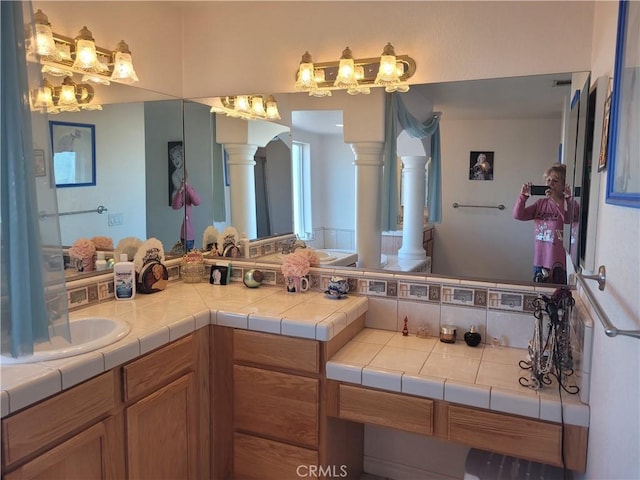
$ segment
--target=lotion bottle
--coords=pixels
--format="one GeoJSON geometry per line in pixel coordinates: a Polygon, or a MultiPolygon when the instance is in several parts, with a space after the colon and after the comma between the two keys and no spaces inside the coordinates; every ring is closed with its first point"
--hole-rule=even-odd
{"type": "Polygon", "coordinates": [[[101,271],[106,270],[107,266],[107,262],[105,257],[105,253],[101,251],[97,252],[97,259],[95,263],[96,271],[101,271]]]}
{"type": "Polygon", "coordinates": [[[135,270],[134,263],[128,260],[128,256],[125,252],[120,255],[120,261],[114,264],[113,270],[114,272],[114,292],[116,300],[129,300],[134,298],[135,294],[135,270]]]}

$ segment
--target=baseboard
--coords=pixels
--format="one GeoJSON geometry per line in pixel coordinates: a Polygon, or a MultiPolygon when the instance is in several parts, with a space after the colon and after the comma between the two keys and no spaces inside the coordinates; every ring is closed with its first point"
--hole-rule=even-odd
{"type": "Polygon", "coordinates": [[[368,473],[392,480],[462,480],[457,477],[449,476],[401,464],[378,459],[364,455],[364,471],[368,473]]]}

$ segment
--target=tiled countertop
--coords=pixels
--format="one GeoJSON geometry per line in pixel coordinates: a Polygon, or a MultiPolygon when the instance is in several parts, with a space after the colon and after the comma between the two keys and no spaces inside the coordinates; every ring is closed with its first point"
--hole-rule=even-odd
{"type": "Polygon", "coordinates": [[[497,347],[481,344],[476,347],[469,347],[462,340],[452,344],[442,343],[435,337],[421,338],[411,335],[406,337],[400,332],[365,328],[327,362],[326,373],[328,378],[365,386],[414,395],[549,421],[558,422],[562,420],[560,405],[562,400],[564,423],[581,426],[589,426],[589,406],[580,402],[579,396],[565,393],[560,397],[557,384],[536,391],[519,385],[519,377],[529,378],[529,371],[519,368],[519,361],[526,359],[527,350],[504,347],[497,347]]]}
{"type": "Polygon", "coordinates": [[[307,292],[300,294],[286,293],[283,288],[266,286],[251,290],[240,283],[218,286],[205,283],[189,284],[181,282],[171,282],[164,291],[148,295],[139,294],[131,301],[109,301],[70,313],[70,319],[100,316],[125,320],[131,325],[131,332],[119,342],[85,354],[46,362],[0,366],[0,408],[3,417],[149,352],[205,326],[210,324],[327,341],[367,310],[368,298],[363,296],[352,296],[339,300],[328,299],[322,292],[307,292]]]}
{"type": "MultiPolygon", "coordinates": [[[[271,286],[249,289],[237,281],[225,286],[216,286],[205,283],[189,284],[171,281],[165,291],[149,295],[138,294],[133,301],[109,301],[70,313],[70,319],[97,316],[123,319],[130,323],[132,330],[123,340],[98,350],[81,355],[42,363],[0,366],[0,404],[3,417],[149,352],[209,324],[327,341],[368,310],[369,297],[352,295],[341,300],[327,299],[323,292],[286,293],[283,288],[271,286]]],[[[539,392],[520,386],[517,378],[528,373],[518,368],[518,361],[525,358],[525,350],[502,347],[479,346],[472,348],[463,343],[445,344],[434,338],[421,339],[396,332],[366,328],[327,362],[326,375],[332,379],[557,422],[561,420],[557,388],[547,387],[539,392]]],[[[563,394],[565,423],[589,426],[589,408],[574,395],[563,394]]]]}

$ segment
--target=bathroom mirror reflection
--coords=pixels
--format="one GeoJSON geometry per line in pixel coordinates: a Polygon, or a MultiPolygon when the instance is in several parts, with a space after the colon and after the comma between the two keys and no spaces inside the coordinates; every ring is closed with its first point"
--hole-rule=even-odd
{"type": "MultiPolygon", "coordinates": [[[[511,209],[523,180],[541,183],[544,170],[557,159],[562,137],[563,109],[571,88],[565,84],[572,74],[561,74],[412,86],[411,94],[423,99],[430,98],[434,110],[443,112],[441,127],[443,166],[443,221],[433,229],[434,247],[431,272],[448,276],[524,282],[530,281],[533,241],[533,225],[512,220],[511,209]],[[494,180],[482,182],[469,180],[468,165],[470,151],[494,151],[494,180]],[[454,204],[505,204],[506,210],[452,209],[454,204]]],[[[138,132],[140,147],[134,156],[145,165],[138,175],[138,184],[124,190],[139,195],[120,205],[112,206],[112,194],[103,202],[80,187],[72,201],[58,190],[60,211],[71,210],[96,200],[107,207],[112,215],[122,214],[122,225],[109,225],[108,216],[93,215],[97,225],[89,231],[85,218],[61,217],[63,243],[69,245],[75,238],[106,232],[115,238],[129,235],[160,238],[168,251],[178,240],[184,211],[172,211],[167,202],[167,145],[169,141],[184,141],[187,178],[205,199],[192,210],[196,247],[201,243],[201,235],[207,225],[215,224],[220,230],[229,220],[230,200],[221,145],[215,144],[215,119],[202,99],[184,101],[167,97],[146,101],[130,93],[129,101],[105,106],[103,112],[80,112],[81,116],[102,115],[105,124],[132,117],[123,110],[131,109],[137,112],[138,126],[127,129],[138,132]],[[155,120],[149,126],[149,116],[155,120]]],[[[290,135],[282,135],[255,155],[264,159],[257,163],[257,189],[265,179],[277,178],[282,186],[262,194],[278,193],[291,198],[290,173],[283,165],[270,169],[277,162],[270,159],[272,148],[288,161],[289,149],[297,142],[315,146],[320,158],[311,164],[313,177],[311,199],[313,231],[309,244],[318,248],[354,249],[354,181],[353,154],[339,131],[333,134],[319,133],[295,116],[290,135]]],[[[278,212],[282,223],[276,228],[261,228],[259,236],[293,231],[293,211],[289,211],[292,202],[278,197],[264,213],[278,212]]],[[[126,149],[111,147],[106,155],[96,154],[98,169],[107,168],[115,178],[122,178],[132,168],[100,163],[102,158],[121,157],[126,149]]],[[[101,143],[100,134],[106,127],[97,130],[97,146],[101,143]]],[[[311,123],[317,127],[321,124],[317,118],[311,123]]]]}

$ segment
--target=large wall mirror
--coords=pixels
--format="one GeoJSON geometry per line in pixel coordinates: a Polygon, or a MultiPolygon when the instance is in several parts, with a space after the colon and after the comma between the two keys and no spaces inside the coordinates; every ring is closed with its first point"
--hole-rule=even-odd
{"type": "MultiPolygon", "coordinates": [[[[102,106],[102,110],[86,110],[46,115],[39,112],[33,112],[33,143],[36,151],[42,151],[43,173],[36,178],[38,191],[45,195],[47,191],[56,187],[57,206],[43,202],[41,217],[45,218],[58,211],[62,245],[68,247],[80,238],[111,237],[115,246],[124,237],[133,237],[144,239],[155,236],[170,247],[178,239],[182,213],[167,206],[167,188],[161,189],[159,185],[165,185],[168,168],[168,142],[183,140],[183,101],[160,93],[119,84],[96,86],[94,102],[102,106]],[[76,176],[78,182],[73,183],[74,188],[61,188],[56,156],[58,152],[55,133],[74,134],[79,129],[82,141],[85,133],[91,133],[91,172],[84,172],[94,181],[86,181],[84,176],[76,176]],[[54,132],[49,128],[49,124],[59,129],[54,132]],[[173,232],[169,225],[175,225],[173,232]]],[[[70,267],[68,277],[78,274],[70,267]]]]}
{"type": "MultiPolygon", "coordinates": [[[[451,277],[468,277],[495,281],[530,282],[533,252],[533,225],[512,220],[511,209],[523,180],[542,183],[542,176],[547,167],[567,153],[567,104],[572,97],[571,71],[556,74],[411,86],[414,98],[425,98],[425,107],[443,112],[441,124],[443,167],[443,222],[435,226],[435,240],[432,273],[451,277]],[[491,181],[469,180],[470,153],[475,151],[493,152],[494,175],[491,181]],[[505,209],[453,209],[453,203],[470,204],[505,205],[505,209]]],[[[186,178],[199,193],[202,202],[191,210],[196,247],[201,247],[202,232],[209,224],[223,229],[229,222],[230,201],[222,146],[215,143],[215,118],[204,99],[181,100],[164,97],[146,98],[136,87],[122,87],[130,90],[128,100],[106,105],[102,111],[67,114],[73,121],[96,124],[96,162],[99,181],[94,190],[72,189],[74,196],[58,190],[60,212],[83,208],[88,204],[103,204],[123,224],[110,226],[108,215],[73,216],[61,217],[64,245],[81,236],[107,234],[116,240],[125,236],[152,237],[160,238],[168,251],[179,239],[184,211],[174,211],[168,204],[168,142],[184,141],[186,178]],[[125,128],[127,135],[136,132],[138,141],[123,139],[121,146],[103,138],[108,129],[134,118],[138,124],[125,128]],[[102,175],[113,178],[113,182],[100,193],[102,175]],[[123,184],[135,176],[136,185],[123,184]],[[100,153],[101,144],[106,145],[106,153],[100,153]]],[[[298,143],[310,146],[312,183],[311,204],[313,231],[309,243],[319,248],[354,249],[355,210],[353,153],[336,124],[341,111],[294,113],[290,133],[275,138],[256,153],[256,201],[260,237],[292,232],[293,225],[291,152],[298,143]]],[[[282,94],[277,99],[304,94],[282,94]]]]}
{"type": "MultiPolygon", "coordinates": [[[[554,74],[411,86],[411,111],[419,114],[420,105],[443,113],[441,124],[443,167],[443,222],[435,226],[435,242],[432,272],[446,276],[524,282],[530,282],[533,253],[533,224],[514,221],[510,212],[524,180],[542,185],[544,172],[553,162],[562,161],[568,165],[567,181],[572,184],[579,200],[581,173],[574,175],[574,169],[582,172],[585,150],[585,127],[589,80],[588,72],[563,72],[554,74]],[[493,153],[493,178],[487,182],[469,179],[470,155],[478,150],[493,153]],[[473,205],[506,206],[504,210],[492,208],[453,208],[453,203],[473,205]],[[572,111],[571,101],[577,91],[578,108],[572,111]]],[[[308,146],[310,154],[312,236],[308,243],[319,248],[354,249],[354,217],[355,213],[353,152],[344,142],[340,128],[342,112],[334,110],[292,111],[290,143],[308,146]]],[[[268,222],[271,215],[284,212],[285,224],[293,226],[291,209],[289,180],[292,176],[286,148],[275,148],[273,142],[256,155],[256,190],[262,200],[257,208],[260,223],[261,209],[265,212],[261,220],[268,222]],[[284,192],[286,198],[271,200],[275,192],[284,192]],[[278,178],[279,186],[270,185],[274,178],[278,178]]],[[[567,231],[567,249],[573,254],[573,244],[577,248],[577,219],[572,223],[576,231],[567,231]]],[[[288,231],[286,227],[276,230],[262,229],[265,235],[288,231]]],[[[292,94],[287,94],[276,96],[281,100],[292,94]]],[[[279,145],[283,139],[274,139],[279,145]]]]}

